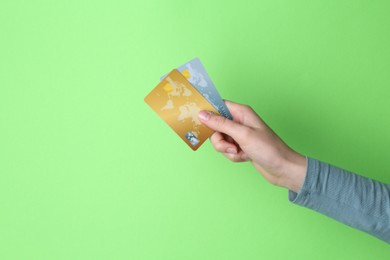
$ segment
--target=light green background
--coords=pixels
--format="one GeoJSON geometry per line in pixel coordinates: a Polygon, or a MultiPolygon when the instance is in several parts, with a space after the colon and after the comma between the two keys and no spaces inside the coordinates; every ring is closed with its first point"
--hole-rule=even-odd
{"type": "Polygon", "coordinates": [[[388,244],[317,213],[288,202],[286,190],[269,185],[249,164],[232,164],[214,151],[209,142],[195,152],[189,149],[143,101],[144,96],[158,83],[160,76],[194,57],[200,57],[223,98],[251,105],[286,142],[299,152],[385,182],[390,182],[390,101],[390,5],[388,1],[333,0],[329,1],[278,0],[256,1],[84,1],[4,1],[0,1],[0,259],[293,259],[390,259],[388,244]]]}

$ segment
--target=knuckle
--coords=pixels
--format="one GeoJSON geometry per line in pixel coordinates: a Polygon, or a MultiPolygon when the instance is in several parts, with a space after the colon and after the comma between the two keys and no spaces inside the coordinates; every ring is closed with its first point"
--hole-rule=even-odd
{"type": "Polygon", "coordinates": [[[224,156],[228,159],[233,162],[235,162],[233,156],[231,154],[223,153],[224,156]]]}
{"type": "Polygon", "coordinates": [[[251,106],[247,105],[243,105],[243,110],[246,112],[254,112],[254,110],[251,106]]]}
{"type": "Polygon", "coordinates": [[[225,125],[226,120],[227,119],[221,116],[215,116],[214,119],[215,124],[219,126],[221,126],[225,125]]]}
{"type": "Polygon", "coordinates": [[[214,143],[216,143],[219,139],[219,135],[218,137],[219,133],[218,132],[214,132],[210,137],[211,138],[209,138],[212,144],[214,145],[214,143]]]}
{"type": "Polygon", "coordinates": [[[219,142],[213,144],[214,149],[218,152],[222,152],[223,150],[223,144],[222,144],[219,142]]]}
{"type": "Polygon", "coordinates": [[[211,142],[214,149],[218,152],[223,152],[224,146],[224,145],[223,141],[218,139],[214,139],[214,141],[212,138],[211,142]]]}
{"type": "Polygon", "coordinates": [[[242,161],[240,159],[237,155],[233,154],[225,154],[227,153],[223,154],[231,161],[235,163],[238,163],[242,161]]]}

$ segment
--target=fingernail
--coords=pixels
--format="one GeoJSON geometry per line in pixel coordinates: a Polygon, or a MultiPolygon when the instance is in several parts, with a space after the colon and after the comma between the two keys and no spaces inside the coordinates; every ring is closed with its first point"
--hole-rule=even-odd
{"type": "Polygon", "coordinates": [[[236,154],[237,153],[236,149],[232,148],[228,148],[226,151],[228,153],[232,154],[236,154]]]}
{"type": "Polygon", "coordinates": [[[200,119],[204,121],[208,121],[210,119],[211,113],[207,111],[201,110],[203,111],[200,111],[198,115],[200,119]]]}

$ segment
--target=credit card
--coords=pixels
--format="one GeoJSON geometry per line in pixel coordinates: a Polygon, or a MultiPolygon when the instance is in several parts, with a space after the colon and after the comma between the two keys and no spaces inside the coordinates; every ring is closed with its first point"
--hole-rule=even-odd
{"type": "Polygon", "coordinates": [[[211,136],[214,131],[210,129],[201,123],[198,118],[199,111],[206,110],[219,114],[219,113],[194,87],[179,71],[175,69],[171,72],[146,96],[144,100],[179,136],[192,150],[196,150],[211,136]]]}
{"type": "MultiPolygon", "coordinates": [[[[196,58],[186,63],[176,69],[184,75],[187,79],[218,111],[221,115],[229,119],[233,119],[231,114],[212,81],[201,62],[198,58],[196,58]]],[[[165,75],[159,79],[161,80],[167,75],[165,75]]]]}

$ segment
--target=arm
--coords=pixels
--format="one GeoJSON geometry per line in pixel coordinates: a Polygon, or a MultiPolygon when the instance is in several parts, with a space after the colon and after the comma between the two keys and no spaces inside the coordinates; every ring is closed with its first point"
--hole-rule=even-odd
{"type": "Polygon", "coordinates": [[[234,117],[233,121],[206,111],[201,111],[199,115],[201,122],[217,132],[212,135],[211,141],[215,149],[230,160],[236,162],[243,162],[248,161],[272,184],[287,188],[289,192],[289,199],[294,203],[317,211],[353,227],[357,228],[390,243],[390,186],[355,174],[311,158],[306,158],[294,151],[281,140],[250,107],[226,101],[227,106],[234,117]]]}
{"type": "Polygon", "coordinates": [[[361,230],[389,243],[390,243],[390,185],[386,185],[382,183],[356,174],[317,160],[307,157],[307,175],[301,190],[297,193],[293,191],[289,190],[289,200],[294,203],[314,210],[339,221],[347,225],[361,230]]]}

